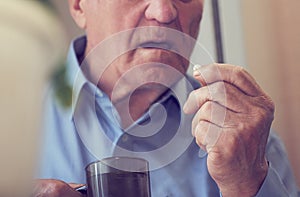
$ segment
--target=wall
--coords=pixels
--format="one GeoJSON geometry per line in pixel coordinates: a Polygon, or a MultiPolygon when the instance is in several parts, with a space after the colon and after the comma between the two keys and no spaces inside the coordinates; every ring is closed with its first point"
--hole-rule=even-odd
{"type": "MultiPolygon", "coordinates": [[[[242,27],[241,9],[240,8],[241,0],[219,0],[220,13],[221,21],[222,34],[223,44],[224,56],[225,62],[236,65],[247,67],[245,56],[244,37],[244,33],[242,27]]],[[[212,0],[207,0],[205,1],[209,2],[212,0]]]]}
{"type": "MultiPolygon", "coordinates": [[[[82,35],[84,32],[76,26],[76,24],[73,20],[69,12],[68,1],[66,0],[48,0],[54,5],[55,9],[55,10],[61,21],[64,25],[64,26],[67,36],[68,43],[73,39],[79,35],[82,35]]],[[[68,49],[67,47],[66,50],[68,49]]]]}
{"type": "Polygon", "coordinates": [[[0,177],[0,196],[31,196],[33,183],[32,178],[35,173],[36,162],[36,157],[38,153],[38,134],[40,129],[42,101],[47,79],[58,60],[64,40],[62,32],[56,18],[52,16],[49,12],[36,1],[30,1],[10,0],[8,1],[0,1],[0,58],[1,62],[0,71],[0,101],[0,156],[1,160],[0,177]]]}
{"type": "Polygon", "coordinates": [[[299,130],[300,126],[300,107],[299,103],[300,99],[300,68],[299,64],[300,50],[300,11],[299,13],[300,4],[300,0],[290,0],[286,1],[278,0],[242,0],[242,8],[245,37],[246,55],[248,66],[251,72],[259,82],[264,89],[269,93],[274,100],[276,105],[275,121],[273,127],[282,138],[285,143],[289,158],[298,181],[298,185],[300,185],[300,172],[299,168],[300,164],[300,134],[299,130]]]}

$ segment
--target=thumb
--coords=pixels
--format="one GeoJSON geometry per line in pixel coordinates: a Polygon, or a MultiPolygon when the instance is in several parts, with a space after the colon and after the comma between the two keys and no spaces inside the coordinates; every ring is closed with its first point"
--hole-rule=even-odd
{"type": "Polygon", "coordinates": [[[224,81],[221,71],[223,68],[223,70],[226,69],[222,67],[216,63],[208,65],[200,65],[198,64],[194,65],[193,70],[193,77],[203,86],[201,87],[220,81],[224,81]]]}
{"type": "Polygon", "coordinates": [[[207,84],[203,76],[203,71],[201,71],[201,68],[204,66],[197,64],[196,63],[193,67],[193,77],[200,83],[202,87],[207,85],[207,84]]]}

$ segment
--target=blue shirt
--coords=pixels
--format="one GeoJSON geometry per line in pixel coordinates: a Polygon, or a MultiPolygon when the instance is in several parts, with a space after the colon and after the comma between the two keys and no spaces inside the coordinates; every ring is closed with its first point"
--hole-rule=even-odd
{"type": "MultiPolygon", "coordinates": [[[[51,178],[76,183],[85,183],[85,168],[87,164],[100,159],[114,155],[120,155],[143,157],[150,162],[151,193],[153,197],[170,196],[200,196],[220,196],[220,192],[216,184],[210,176],[207,169],[206,158],[194,141],[190,131],[191,117],[182,113],[181,107],[191,90],[199,86],[191,80],[183,79],[176,83],[171,90],[160,97],[145,114],[132,125],[126,129],[121,129],[119,125],[120,119],[114,107],[111,103],[107,95],[86,79],[80,69],[78,58],[83,55],[86,44],[86,38],[82,37],[74,41],[70,48],[67,63],[67,77],[68,83],[73,85],[73,98],[72,107],[66,108],[62,106],[55,96],[53,86],[49,90],[46,95],[43,133],[41,143],[41,160],[39,169],[38,178],[51,178]]],[[[268,142],[266,153],[269,164],[268,173],[257,195],[258,196],[298,196],[297,189],[283,145],[277,137],[271,132],[268,142]]]]}

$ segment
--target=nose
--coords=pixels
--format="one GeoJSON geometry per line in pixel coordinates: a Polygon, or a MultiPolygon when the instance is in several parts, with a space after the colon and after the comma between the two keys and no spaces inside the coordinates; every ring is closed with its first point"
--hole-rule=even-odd
{"type": "Polygon", "coordinates": [[[174,4],[173,0],[150,0],[149,3],[149,4],[145,12],[145,17],[149,20],[155,20],[160,23],[171,23],[177,16],[177,10],[174,4]]]}

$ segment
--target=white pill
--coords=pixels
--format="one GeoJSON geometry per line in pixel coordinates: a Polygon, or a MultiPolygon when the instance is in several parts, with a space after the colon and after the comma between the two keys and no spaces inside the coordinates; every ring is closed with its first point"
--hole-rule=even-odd
{"type": "Polygon", "coordinates": [[[201,65],[197,64],[196,63],[193,67],[193,71],[195,71],[201,68],[201,65]]]}

